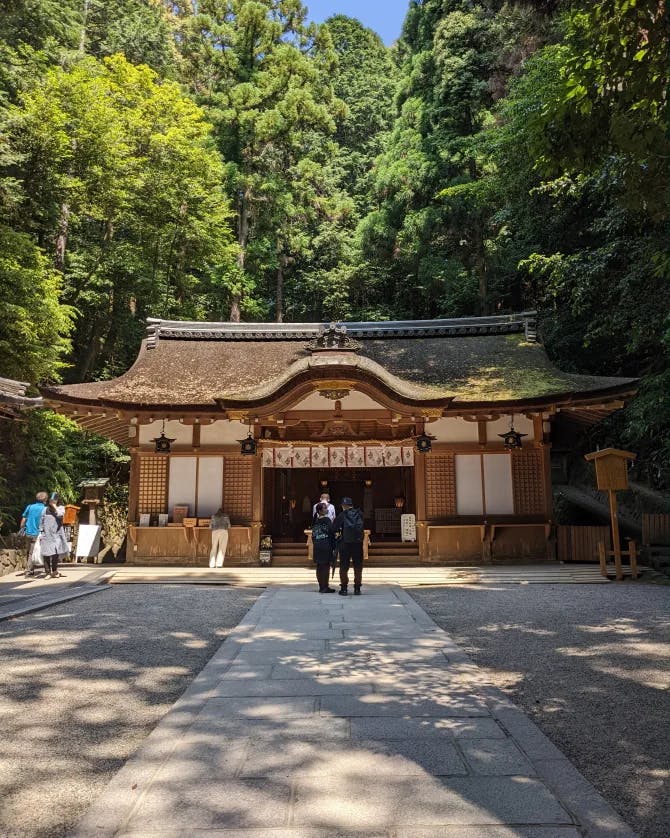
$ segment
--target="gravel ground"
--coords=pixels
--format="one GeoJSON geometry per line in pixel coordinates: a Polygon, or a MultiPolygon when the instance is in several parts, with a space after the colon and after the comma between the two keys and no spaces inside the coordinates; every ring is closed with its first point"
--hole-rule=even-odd
{"type": "Polygon", "coordinates": [[[3,723],[0,744],[0,835],[7,838],[58,838],[67,832],[207,662],[232,627],[237,625],[259,594],[260,590],[224,587],[135,585],[118,587],[0,624],[0,717],[3,723]]]}
{"type": "Polygon", "coordinates": [[[670,590],[631,582],[606,586],[563,585],[496,586],[460,588],[413,588],[408,592],[489,674],[492,682],[506,692],[526,712],[636,831],[645,838],[666,838],[670,833],[670,645],[670,590]]]}

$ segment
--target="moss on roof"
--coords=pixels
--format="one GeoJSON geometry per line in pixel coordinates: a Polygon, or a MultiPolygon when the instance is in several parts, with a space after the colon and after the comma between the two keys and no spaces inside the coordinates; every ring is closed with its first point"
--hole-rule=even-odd
{"type": "MultiPolygon", "coordinates": [[[[453,398],[458,404],[539,399],[556,395],[591,394],[634,383],[634,379],[577,375],[562,372],[552,365],[541,346],[527,341],[519,334],[450,337],[363,339],[359,353],[344,353],[343,361],[379,380],[406,399],[430,401],[453,398]]],[[[127,373],[112,381],[62,386],[46,391],[48,395],[88,403],[99,401],[135,406],[214,407],[219,399],[249,400],[266,399],[298,374],[307,372],[313,357],[303,342],[292,340],[254,341],[175,339],[161,339],[153,350],[143,346],[134,365],[127,373]]]]}

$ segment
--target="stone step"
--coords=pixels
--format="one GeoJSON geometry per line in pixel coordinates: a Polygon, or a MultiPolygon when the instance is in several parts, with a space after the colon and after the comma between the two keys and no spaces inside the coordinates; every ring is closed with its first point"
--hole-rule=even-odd
{"type": "MultiPolygon", "coordinates": [[[[365,586],[396,584],[407,586],[517,585],[540,584],[613,584],[614,567],[608,567],[609,579],[601,576],[599,565],[562,565],[558,563],[547,562],[543,564],[507,566],[410,566],[365,566],[364,579],[365,586]]],[[[237,566],[227,562],[222,570],[213,570],[203,567],[160,567],[118,566],[110,581],[115,584],[150,583],[173,584],[216,584],[250,586],[263,586],[281,584],[313,586],[314,582],[314,566],[306,563],[290,567],[260,567],[256,565],[237,566]]],[[[624,576],[630,576],[630,570],[624,566],[624,576]]],[[[644,572],[645,568],[640,566],[639,571],[644,572]]]]}

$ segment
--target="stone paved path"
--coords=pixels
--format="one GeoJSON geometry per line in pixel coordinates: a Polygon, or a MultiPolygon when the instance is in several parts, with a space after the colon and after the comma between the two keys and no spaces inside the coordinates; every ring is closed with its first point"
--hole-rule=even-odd
{"type": "Polygon", "coordinates": [[[362,597],[322,595],[303,589],[274,587],[266,591],[134,757],[121,770],[73,833],[78,838],[107,835],[141,838],[181,836],[291,838],[360,835],[394,838],[512,838],[565,838],[634,835],[610,807],[521,711],[486,682],[482,672],[400,587],[367,586],[362,597]]]}
{"type": "Polygon", "coordinates": [[[54,579],[46,578],[41,571],[35,579],[27,580],[22,573],[15,572],[0,578],[0,621],[9,619],[44,609],[54,605],[104,590],[107,579],[113,572],[108,567],[79,564],[60,564],[60,577],[54,579]]]}

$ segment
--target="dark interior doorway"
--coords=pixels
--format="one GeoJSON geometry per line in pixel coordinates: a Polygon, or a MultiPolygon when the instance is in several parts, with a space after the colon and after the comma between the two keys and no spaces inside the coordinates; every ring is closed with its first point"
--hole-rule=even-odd
{"type": "Polygon", "coordinates": [[[366,528],[379,538],[399,539],[399,515],[403,512],[415,513],[414,470],[411,466],[391,468],[322,470],[314,469],[264,469],[264,532],[274,538],[297,542],[304,540],[304,530],[311,525],[313,504],[317,502],[321,493],[328,491],[338,514],[341,510],[341,499],[349,496],[357,507],[363,510],[366,528]]]}

